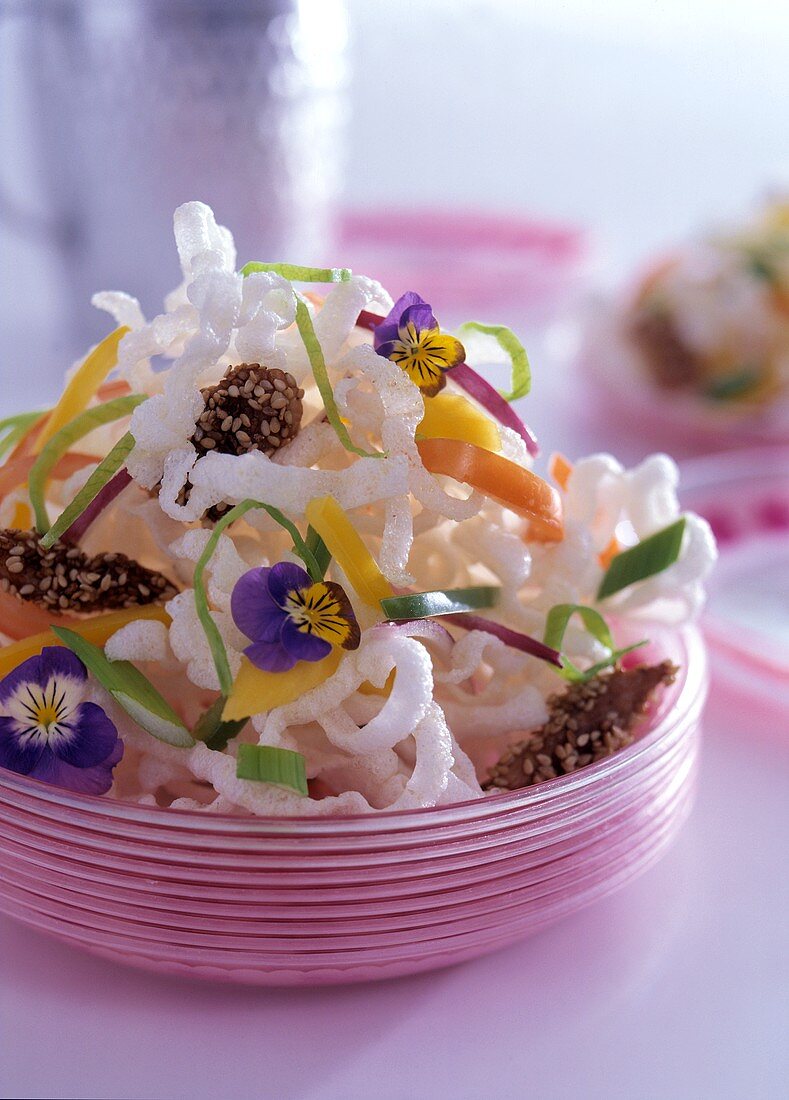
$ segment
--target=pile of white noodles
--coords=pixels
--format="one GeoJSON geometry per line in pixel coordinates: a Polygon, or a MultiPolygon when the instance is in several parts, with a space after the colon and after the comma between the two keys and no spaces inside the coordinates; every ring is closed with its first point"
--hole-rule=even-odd
{"type": "MultiPolygon", "coordinates": [[[[384,458],[361,458],[343,449],[323,409],[295,321],[295,299],[292,284],[274,273],[238,274],[232,237],[204,204],[194,202],[177,209],[174,228],[184,283],[167,299],[164,313],[146,322],[136,300],[118,292],[97,295],[94,302],[132,330],[120,344],[120,372],[135,391],[152,395],[134,413],[130,427],[136,441],[128,468],[139,488],[125,492],[91,529],[88,548],[120,548],[174,578],[182,590],[167,606],[173,625],[137,621],[116,633],[106,648],[111,659],[132,659],[180,705],[185,720],[192,723],[215,697],[219,683],[195,607],[191,573],[211,531],[199,518],[215,502],[266,501],[301,526],[309,499],[331,493],[351,517],[391,584],[425,590],[492,582],[503,589],[494,619],[516,630],[541,638],[547,611],[557,603],[593,604],[602,573],[598,558],[617,530],[638,539],[668,525],[678,514],[675,465],[661,454],[628,471],[604,454],[577,462],[563,495],[566,538],[554,544],[523,541],[523,522],[500,505],[448,479],[437,479],[422,466],[413,436],[423,413],[423,397],[404,372],[372,350],[369,333],[354,327],[360,310],[389,311],[392,299],[378,283],[360,276],[334,285],[312,315],[342,416],[356,444],[386,451],[384,458]],[[239,457],[210,453],[198,459],[190,440],[202,403],[199,388],[217,381],[229,365],[245,362],[282,367],[305,389],[303,426],[296,439],[270,458],[257,451],[239,457]],[[194,488],[185,506],[177,501],[187,473],[194,488]]],[[[546,697],[563,685],[553,668],[483,632],[453,629],[454,638],[426,622],[397,627],[376,625],[334,562],[328,575],[346,586],[362,628],[361,646],[344,655],[335,675],[291,704],[255,714],[239,738],[302,752],[315,798],[236,778],[235,741],[223,752],[169,747],[137,728],[98,686],[94,695],[112,715],[127,746],[113,793],[125,799],[219,812],[265,814],[338,814],[441,805],[483,796],[469,753],[478,764],[546,718],[546,697]],[[382,689],[394,671],[391,693],[370,693],[369,684],[382,689]]],[[[680,624],[699,611],[703,580],[714,559],[714,544],[706,523],[689,514],[680,559],[665,571],[606,601],[604,613],[680,624]]],[[[285,533],[258,510],[224,533],[207,574],[210,604],[235,674],[246,640],[229,614],[232,586],[247,569],[293,558],[285,533]]],[[[573,620],[563,647],[582,666],[606,656],[598,643],[573,620]]],[[[533,464],[519,437],[502,427],[503,454],[526,468],[533,464]]]]}

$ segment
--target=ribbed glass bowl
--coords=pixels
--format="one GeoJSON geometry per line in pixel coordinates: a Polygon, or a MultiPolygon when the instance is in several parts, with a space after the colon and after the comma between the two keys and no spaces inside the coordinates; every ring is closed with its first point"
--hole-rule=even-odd
{"type": "Polygon", "coordinates": [[[596,765],[529,789],[436,809],[336,818],[244,818],[153,808],[75,794],[0,769],[0,910],[19,921],[99,955],[160,971],[260,985],[309,985],[383,978],[444,966],[504,946],[611,892],[650,865],[665,851],[688,814],[693,794],[699,718],[706,690],[705,658],[699,635],[692,629],[661,635],[653,652],[673,659],[682,669],[644,733],[633,745],[596,765]]]}

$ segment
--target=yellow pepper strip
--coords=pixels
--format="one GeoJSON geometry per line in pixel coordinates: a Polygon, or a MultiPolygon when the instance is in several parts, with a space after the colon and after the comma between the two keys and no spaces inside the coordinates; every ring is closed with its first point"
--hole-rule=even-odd
{"type": "Polygon", "coordinates": [[[493,452],[501,451],[501,438],[495,423],[463,396],[449,393],[440,393],[425,401],[425,414],[417,429],[417,436],[424,438],[450,438],[468,442],[493,452]]]}
{"type": "Polygon", "coordinates": [[[28,504],[22,501],[17,501],[14,510],[10,526],[14,529],[19,530],[27,530],[31,528],[32,524],[32,515],[31,510],[28,504]]]}
{"type": "Polygon", "coordinates": [[[112,332],[92,350],[70,380],[39,433],[35,443],[34,453],[38,454],[53,435],[85,409],[117,362],[118,348],[120,341],[130,330],[123,325],[112,332]]]}
{"type": "MultiPolygon", "coordinates": [[[[115,632],[132,621],[143,620],[154,620],[169,625],[171,619],[160,605],[129,608],[82,620],[62,617],[61,621],[77,634],[97,645],[104,645],[115,632]]],[[[27,658],[38,655],[45,646],[64,645],[50,629],[24,638],[0,649],[0,678],[5,676],[27,658]]],[[[58,616],[52,615],[53,623],[58,625],[58,616]]]]}
{"type": "Polygon", "coordinates": [[[393,589],[381,571],[345,512],[332,496],[310,500],[305,511],[307,521],[321,537],[329,551],[345,574],[354,590],[363,601],[380,613],[380,600],[394,595],[393,589]]]}
{"type": "Polygon", "coordinates": [[[257,668],[246,657],[242,657],[241,667],[233,685],[222,715],[222,721],[240,721],[260,712],[286,705],[327,680],[336,670],[343,655],[336,647],[324,659],[314,662],[300,661],[288,672],[271,672],[257,668]]]}
{"type": "Polygon", "coordinates": [[[557,452],[552,455],[549,464],[549,474],[560,488],[566,492],[568,486],[569,478],[573,470],[572,464],[562,454],[557,452]]]}
{"type": "Polygon", "coordinates": [[[527,537],[531,540],[549,542],[561,541],[564,536],[560,496],[556,490],[541,478],[513,462],[469,443],[448,439],[425,439],[418,441],[417,446],[425,468],[435,474],[447,476],[471,486],[523,517],[529,524],[527,537]]]}
{"type": "Polygon", "coordinates": [[[394,685],[396,671],[393,669],[390,673],[383,687],[379,688],[375,686],[369,681],[365,681],[359,686],[358,690],[360,694],[371,696],[378,696],[387,698],[390,694],[394,685]]]}

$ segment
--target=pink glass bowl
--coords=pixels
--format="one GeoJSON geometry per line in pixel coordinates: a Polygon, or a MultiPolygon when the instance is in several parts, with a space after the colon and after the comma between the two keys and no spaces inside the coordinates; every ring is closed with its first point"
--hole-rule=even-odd
{"type": "Polygon", "coordinates": [[[62,940],[111,959],[171,973],[260,985],[309,985],[383,978],[441,967],[502,947],[613,891],[649,866],[665,851],[690,810],[694,783],[699,718],[706,690],[704,649],[694,629],[658,637],[654,652],[671,657],[682,668],[677,682],[665,695],[645,734],[633,745],[599,764],[529,789],[437,809],[328,819],[243,818],[159,809],[73,794],[0,769],[0,911],[62,940]]]}

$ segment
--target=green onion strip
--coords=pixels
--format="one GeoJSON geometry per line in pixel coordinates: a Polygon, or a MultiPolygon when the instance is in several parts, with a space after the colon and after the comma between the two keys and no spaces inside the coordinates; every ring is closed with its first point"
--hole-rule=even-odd
{"type": "Polygon", "coordinates": [[[528,394],[531,387],[531,368],[526,350],[513,331],[504,325],[493,325],[470,321],[461,325],[459,331],[462,337],[464,332],[476,332],[493,337],[505,353],[509,356],[511,363],[511,392],[501,392],[504,399],[511,402],[528,394]]]}
{"type": "Polygon", "coordinates": [[[300,753],[277,747],[242,743],[238,746],[237,767],[236,773],[238,778],[273,784],[286,789],[292,790],[305,797],[308,795],[305,758],[300,753]]]}
{"type": "Polygon", "coordinates": [[[493,607],[497,601],[500,589],[493,586],[474,586],[463,588],[439,590],[385,598],[380,601],[383,610],[389,620],[402,621],[456,614],[493,607]]]}
{"type": "Polygon", "coordinates": [[[616,555],[611,561],[598,589],[597,600],[603,600],[636,583],[662,572],[679,559],[686,523],[685,517],[681,517],[676,522],[644,539],[634,546],[616,555]]]}
{"type": "Polygon", "coordinates": [[[97,428],[127,416],[146,399],[143,395],[131,395],[118,398],[82,412],[56,432],[43,448],[30,472],[28,486],[31,505],[34,511],[37,530],[42,534],[46,534],[50,525],[44,497],[46,483],[50,473],[62,456],[79,440],[97,428]]]}
{"type": "Polygon", "coordinates": [[[584,605],[572,604],[559,604],[552,607],[546,618],[546,625],[543,639],[544,643],[554,649],[561,651],[566,630],[572,616],[577,614],[581,619],[586,630],[609,651],[609,657],[585,670],[578,669],[563,652],[561,655],[562,666],[561,673],[569,681],[580,681],[590,679],[609,666],[614,665],[626,654],[646,644],[644,640],[621,649],[616,648],[610,629],[602,615],[595,609],[584,605]]]}

